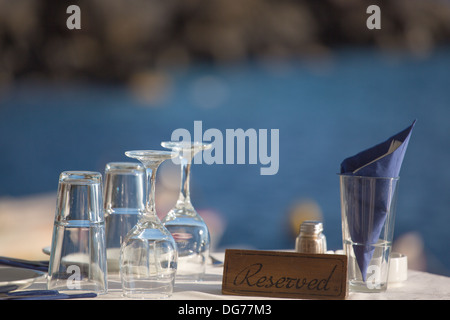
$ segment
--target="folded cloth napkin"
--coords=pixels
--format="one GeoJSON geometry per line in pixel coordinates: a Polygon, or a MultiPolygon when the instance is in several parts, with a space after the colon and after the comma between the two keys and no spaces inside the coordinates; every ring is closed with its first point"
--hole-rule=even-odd
{"type": "MultiPolygon", "coordinates": [[[[380,182],[376,189],[377,199],[370,201],[365,199],[364,189],[360,186],[348,186],[348,188],[355,188],[351,194],[362,198],[350,200],[359,204],[363,203],[374,207],[372,208],[360,208],[350,215],[347,222],[353,243],[365,244],[362,246],[354,247],[355,256],[365,282],[368,265],[373,255],[374,245],[378,239],[392,200],[392,196],[387,182],[384,183],[380,182]],[[365,212],[369,212],[370,209],[375,210],[372,221],[364,217],[357,216],[365,212]],[[355,192],[356,188],[360,188],[359,194],[355,192]],[[369,234],[366,230],[370,230],[369,234]]],[[[341,164],[340,173],[344,175],[371,177],[396,178],[399,177],[399,173],[415,122],[415,120],[411,126],[391,137],[385,141],[344,160],[341,164]]]]}
{"type": "Polygon", "coordinates": [[[0,256],[0,265],[6,265],[10,266],[23,268],[36,270],[46,272],[48,272],[48,268],[49,262],[47,261],[32,261],[14,258],[0,256]]]}
{"type": "Polygon", "coordinates": [[[412,130],[416,122],[415,120],[413,124],[404,130],[383,142],[344,160],[341,164],[341,174],[376,177],[398,177],[405,153],[408,145],[412,130]]]}

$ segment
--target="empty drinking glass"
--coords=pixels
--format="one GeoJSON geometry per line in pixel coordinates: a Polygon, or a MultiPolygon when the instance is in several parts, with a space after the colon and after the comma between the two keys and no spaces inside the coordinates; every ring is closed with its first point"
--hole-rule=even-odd
{"type": "Polygon", "coordinates": [[[79,171],[65,171],[60,174],[57,197],[56,211],[55,215],[47,285],[48,289],[53,289],[64,292],[68,291],[105,293],[107,289],[107,266],[105,244],[105,228],[102,204],[102,176],[99,172],[79,171]]]}
{"type": "Polygon", "coordinates": [[[149,298],[153,299],[166,298],[172,295],[177,267],[177,248],[174,240],[170,232],[166,229],[157,216],[155,208],[155,182],[157,169],[162,162],[173,157],[173,153],[165,151],[157,151],[145,150],[143,151],[128,151],[125,153],[128,157],[135,158],[142,162],[146,170],[146,196],[145,207],[138,222],[128,234],[121,246],[120,259],[120,273],[123,292],[126,297],[139,298],[149,298]]]}
{"type": "Polygon", "coordinates": [[[178,254],[178,258],[177,281],[199,281],[203,278],[210,252],[210,236],[208,227],[204,221],[194,208],[191,202],[190,195],[190,173],[192,158],[199,152],[211,148],[212,144],[206,144],[195,142],[170,142],[161,142],[163,147],[172,149],[178,153],[178,159],[181,165],[181,185],[179,197],[174,207],[162,220],[163,224],[172,234],[177,244],[178,254]]]}
{"type": "Polygon", "coordinates": [[[104,199],[105,220],[106,226],[106,248],[108,263],[108,272],[110,275],[119,273],[119,257],[121,244],[128,233],[138,222],[140,215],[144,208],[145,173],[145,169],[140,163],[126,162],[109,162],[105,168],[104,199]]]}

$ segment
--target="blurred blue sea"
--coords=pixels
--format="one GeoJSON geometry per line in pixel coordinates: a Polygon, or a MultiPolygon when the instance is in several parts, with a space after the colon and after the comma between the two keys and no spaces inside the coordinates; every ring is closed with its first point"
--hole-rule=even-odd
{"type": "Polygon", "coordinates": [[[159,86],[157,99],[144,103],[125,86],[78,83],[67,86],[27,82],[0,91],[0,196],[15,196],[56,191],[58,176],[63,170],[94,170],[103,172],[106,162],[127,160],[123,151],[135,149],[161,149],[160,142],[169,139],[176,128],[186,128],[193,134],[195,120],[202,121],[203,129],[216,128],[225,133],[225,129],[280,129],[279,172],[272,176],[260,176],[260,165],[195,165],[192,170],[192,200],[196,209],[211,208],[225,218],[227,227],[219,245],[223,248],[244,246],[261,249],[294,248],[294,234],[289,230],[289,209],[298,199],[314,199],[321,207],[329,249],[342,248],[338,173],[340,163],[343,159],[384,140],[417,121],[402,167],[396,219],[395,237],[414,231],[423,237],[426,251],[430,259],[429,268],[432,272],[450,275],[450,231],[450,169],[450,49],[440,49],[427,58],[417,58],[398,54],[390,55],[358,50],[341,51],[326,61],[271,61],[222,66],[197,65],[160,74],[155,78],[159,86]]]}

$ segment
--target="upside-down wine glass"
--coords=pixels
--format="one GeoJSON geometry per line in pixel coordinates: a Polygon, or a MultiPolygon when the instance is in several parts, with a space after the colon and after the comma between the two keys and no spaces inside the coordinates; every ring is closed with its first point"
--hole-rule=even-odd
{"type": "Polygon", "coordinates": [[[206,267],[206,263],[209,258],[210,242],[210,236],[208,228],[204,221],[194,208],[191,202],[190,195],[190,175],[191,163],[194,157],[199,152],[211,148],[212,144],[207,144],[196,142],[178,142],[169,141],[160,143],[163,147],[171,149],[178,153],[178,157],[181,167],[181,187],[179,197],[175,205],[161,221],[171,233],[175,240],[177,245],[178,255],[178,267],[176,277],[177,281],[199,281],[203,279],[206,267]]]}
{"type": "Polygon", "coordinates": [[[122,244],[120,255],[120,273],[123,293],[126,297],[150,299],[166,298],[172,295],[177,267],[177,249],[176,244],[170,232],[166,229],[157,216],[155,208],[155,182],[157,169],[162,162],[173,157],[176,153],[165,151],[140,150],[124,152],[128,157],[137,159],[144,165],[146,172],[146,196],[145,207],[137,224],[130,230],[122,244]]]}

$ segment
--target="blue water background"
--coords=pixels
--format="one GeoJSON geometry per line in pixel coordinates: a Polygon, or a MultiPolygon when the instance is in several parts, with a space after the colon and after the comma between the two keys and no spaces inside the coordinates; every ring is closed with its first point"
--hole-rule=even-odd
{"type": "Polygon", "coordinates": [[[450,101],[450,49],[441,49],[428,58],[420,59],[406,55],[388,55],[366,51],[341,51],[325,62],[283,61],[272,63],[250,63],[224,66],[196,65],[186,69],[170,71],[164,99],[149,106],[139,101],[123,86],[80,83],[69,86],[27,83],[3,91],[0,100],[0,195],[14,196],[55,191],[59,174],[63,170],[94,170],[103,172],[106,162],[128,160],[123,154],[128,149],[161,149],[160,142],[169,139],[174,129],[185,128],[193,133],[195,120],[202,121],[203,129],[216,128],[225,133],[225,129],[280,129],[279,172],[272,176],[260,176],[260,165],[194,165],[192,184],[193,203],[198,208],[211,208],[223,216],[228,224],[219,247],[245,246],[262,249],[294,248],[294,243],[288,220],[290,206],[300,198],[313,198],[322,209],[329,249],[342,248],[338,173],[340,163],[343,159],[384,140],[417,121],[402,167],[395,230],[395,238],[413,230],[423,236],[426,251],[435,261],[430,271],[450,275],[450,231],[450,101]],[[203,91],[195,88],[205,76],[214,82],[203,91]]]}

